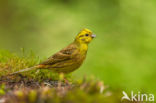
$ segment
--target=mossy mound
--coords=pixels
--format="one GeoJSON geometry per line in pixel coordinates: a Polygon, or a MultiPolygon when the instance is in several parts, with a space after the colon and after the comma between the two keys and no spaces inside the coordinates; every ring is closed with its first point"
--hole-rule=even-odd
{"type": "MultiPolygon", "coordinates": [[[[23,55],[21,57],[11,53],[7,51],[0,51],[0,102],[9,103],[82,103],[121,103],[121,100],[122,95],[120,90],[117,89],[115,90],[103,84],[103,81],[96,80],[92,78],[84,77],[83,79],[77,80],[73,80],[73,77],[70,75],[57,74],[52,72],[49,72],[49,70],[44,70],[32,71],[23,73],[16,75],[9,75],[9,74],[24,68],[30,67],[40,62],[39,61],[38,59],[35,55],[31,53],[31,54],[27,56],[23,55]]],[[[123,103],[129,103],[131,102],[125,101],[122,102],[123,103]]]]}

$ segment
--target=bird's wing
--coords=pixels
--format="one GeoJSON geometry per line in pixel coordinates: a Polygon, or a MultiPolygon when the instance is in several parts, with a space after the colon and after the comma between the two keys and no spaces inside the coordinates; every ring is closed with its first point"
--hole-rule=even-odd
{"type": "Polygon", "coordinates": [[[70,45],[67,47],[58,52],[52,56],[50,57],[45,61],[39,64],[44,65],[50,65],[54,64],[68,60],[70,60],[71,59],[74,52],[77,48],[76,46],[71,44],[72,45],[70,45]]]}

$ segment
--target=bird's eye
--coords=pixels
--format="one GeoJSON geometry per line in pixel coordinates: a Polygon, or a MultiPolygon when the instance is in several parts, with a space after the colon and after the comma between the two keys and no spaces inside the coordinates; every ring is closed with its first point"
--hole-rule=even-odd
{"type": "Polygon", "coordinates": [[[89,34],[85,34],[85,36],[89,36],[89,34]]]}

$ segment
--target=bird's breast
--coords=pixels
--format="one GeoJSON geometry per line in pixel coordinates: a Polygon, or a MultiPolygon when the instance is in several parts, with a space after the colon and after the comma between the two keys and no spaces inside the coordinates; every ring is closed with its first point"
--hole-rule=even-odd
{"type": "Polygon", "coordinates": [[[86,44],[81,44],[79,50],[80,54],[82,55],[86,55],[88,49],[88,45],[86,44]]]}

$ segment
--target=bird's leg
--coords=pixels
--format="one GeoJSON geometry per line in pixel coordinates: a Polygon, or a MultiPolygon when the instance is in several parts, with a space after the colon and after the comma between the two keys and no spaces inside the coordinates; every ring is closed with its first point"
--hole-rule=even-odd
{"type": "Polygon", "coordinates": [[[64,79],[65,84],[70,85],[69,81],[65,78],[64,79]]]}
{"type": "Polygon", "coordinates": [[[64,73],[60,73],[59,75],[59,79],[60,81],[64,81],[65,85],[67,84],[69,87],[70,84],[68,80],[64,77],[64,73]]]}

